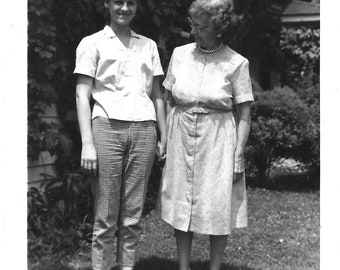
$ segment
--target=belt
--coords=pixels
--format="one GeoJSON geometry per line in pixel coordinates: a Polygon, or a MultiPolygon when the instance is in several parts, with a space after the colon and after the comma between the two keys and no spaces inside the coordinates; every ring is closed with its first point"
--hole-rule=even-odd
{"type": "Polygon", "coordinates": [[[201,114],[218,113],[226,113],[231,111],[232,110],[222,109],[216,109],[210,108],[200,105],[178,105],[174,106],[180,109],[185,112],[192,114],[201,114]]]}

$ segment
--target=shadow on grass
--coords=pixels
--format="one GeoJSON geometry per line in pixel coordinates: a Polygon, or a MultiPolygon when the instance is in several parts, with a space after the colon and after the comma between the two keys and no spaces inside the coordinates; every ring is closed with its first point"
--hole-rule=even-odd
{"type": "Polygon", "coordinates": [[[270,190],[284,191],[307,192],[318,191],[320,188],[320,184],[319,179],[316,178],[304,173],[280,173],[275,171],[270,174],[269,180],[267,180],[252,178],[249,177],[247,180],[247,184],[249,187],[260,188],[264,188],[270,190]]]}
{"type": "MultiPolygon", "coordinates": [[[[177,261],[161,258],[154,256],[148,258],[139,260],[135,266],[134,270],[176,270],[178,269],[178,265],[177,261]]],[[[209,269],[209,262],[207,261],[197,261],[191,263],[191,270],[205,270],[209,269]]],[[[223,264],[221,268],[221,270],[255,270],[255,269],[244,266],[236,266],[223,264]]],[[[117,266],[111,269],[112,270],[118,270],[119,268],[117,266]]]]}

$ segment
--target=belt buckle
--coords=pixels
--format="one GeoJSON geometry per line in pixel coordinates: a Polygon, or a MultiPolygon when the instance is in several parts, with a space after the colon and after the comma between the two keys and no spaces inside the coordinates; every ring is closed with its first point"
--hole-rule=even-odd
{"type": "Polygon", "coordinates": [[[202,113],[203,112],[202,108],[198,107],[193,107],[189,110],[193,113],[202,113]]]}

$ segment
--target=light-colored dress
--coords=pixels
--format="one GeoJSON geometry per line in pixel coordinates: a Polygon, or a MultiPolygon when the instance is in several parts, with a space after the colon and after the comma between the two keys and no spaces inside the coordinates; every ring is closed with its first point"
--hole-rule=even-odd
{"type": "Polygon", "coordinates": [[[248,60],[225,45],[218,53],[210,54],[202,54],[194,43],[175,48],[170,62],[166,78],[162,85],[171,92],[177,104],[168,115],[168,137],[167,160],[164,168],[159,199],[158,211],[162,219],[178,230],[214,235],[223,235],[230,234],[233,228],[247,226],[247,203],[244,172],[241,179],[233,184],[233,179],[235,163],[234,156],[237,138],[236,124],[232,110],[234,104],[253,101],[248,60]]]}

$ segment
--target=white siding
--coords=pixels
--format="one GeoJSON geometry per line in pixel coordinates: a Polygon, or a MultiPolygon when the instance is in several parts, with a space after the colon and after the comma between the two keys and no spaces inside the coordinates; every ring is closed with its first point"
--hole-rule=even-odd
{"type": "MultiPolygon", "coordinates": [[[[28,160],[27,166],[28,174],[28,187],[34,186],[38,186],[45,180],[56,176],[56,170],[55,163],[57,156],[55,155],[51,156],[51,154],[47,151],[42,151],[39,156],[39,160],[31,161],[33,160],[28,160]]],[[[60,120],[57,111],[56,104],[52,104],[51,106],[47,108],[44,114],[41,118],[44,121],[50,124],[54,123],[60,126],[60,120]]]]}

